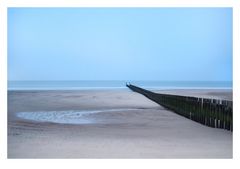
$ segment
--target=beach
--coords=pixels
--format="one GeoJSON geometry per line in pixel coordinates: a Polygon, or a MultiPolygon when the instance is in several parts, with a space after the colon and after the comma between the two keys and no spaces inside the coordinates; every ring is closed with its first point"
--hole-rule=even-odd
{"type": "MultiPolygon", "coordinates": [[[[25,91],[8,91],[8,158],[232,158],[232,132],[221,129],[211,128],[200,124],[178,115],[153,102],[142,95],[126,89],[127,90],[55,90],[43,91],[39,90],[25,91]],[[64,122],[69,114],[80,119],[79,123],[71,124],[74,118],[68,118],[68,121],[64,122]],[[31,116],[26,116],[28,119],[18,116],[22,111],[24,115],[34,112],[31,116]],[[53,122],[54,117],[60,118],[58,122],[53,122]],[[40,115],[46,113],[47,117],[46,119],[40,115]],[[58,116],[59,113],[64,115],[58,116]]],[[[185,95],[200,97],[224,99],[232,100],[232,91],[225,89],[180,89],[176,90],[157,90],[154,92],[163,93],[185,95]]]]}

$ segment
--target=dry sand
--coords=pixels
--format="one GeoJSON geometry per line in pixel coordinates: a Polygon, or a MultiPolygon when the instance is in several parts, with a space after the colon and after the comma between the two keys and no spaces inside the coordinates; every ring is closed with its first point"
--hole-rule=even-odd
{"type": "MultiPolygon", "coordinates": [[[[8,157],[11,158],[232,158],[232,133],[228,131],[221,129],[210,128],[202,125],[180,116],[162,107],[139,94],[126,90],[102,90],[86,91],[8,91],[8,157]],[[92,110],[125,109],[130,107],[134,110],[121,110],[112,112],[110,111],[88,115],[93,119],[100,121],[92,124],[62,124],[46,122],[39,122],[21,119],[16,116],[16,112],[45,111],[82,110],[92,110]]],[[[218,97],[228,97],[230,91],[226,92],[209,90],[207,91],[198,91],[202,94],[210,96],[214,95],[218,97]]],[[[177,92],[176,90],[171,92],[177,92]]]]}

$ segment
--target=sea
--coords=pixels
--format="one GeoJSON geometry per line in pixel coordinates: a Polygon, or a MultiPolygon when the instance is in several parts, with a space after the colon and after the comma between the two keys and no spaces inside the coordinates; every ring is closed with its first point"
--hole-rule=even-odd
{"type": "Polygon", "coordinates": [[[118,89],[127,90],[126,83],[138,86],[147,89],[151,89],[155,90],[162,89],[232,89],[232,81],[133,81],[121,80],[115,81],[117,80],[109,81],[111,80],[97,81],[90,80],[92,81],[8,81],[8,90],[97,90],[101,89],[103,90],[114,89],[118,89]]]}

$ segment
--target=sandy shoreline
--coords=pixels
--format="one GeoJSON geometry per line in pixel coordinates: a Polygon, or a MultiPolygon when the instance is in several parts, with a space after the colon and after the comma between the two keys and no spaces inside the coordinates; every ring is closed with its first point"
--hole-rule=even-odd
{"type": "MultiPolygon", "coordinates": [[[[210,128],[194,122],[165,109],[141,95],[127,90],[88,90],[84,91],[8,91],[8,158],[232,158],[232,133],[226,130],[210,128]],[[22,112],[51,111],[67,111],[69,110],[103,110],[103,112],[95,114],[88,115],[89,118],[95,119],[101,121],[101,123],[85,124],[76,125],[72,124],[64,124],[45,122],[39,122],[18,118],[15,113],[22,112]],[[110,109],[119,109],[119,111],[104,111],[110,109]],[[133,109],[125,111],[123,109],[133,109]]],[[[188,90],[189,95],[216,97],[224,99],[231,99],[231,91],[219,90],[188,90]]],[[[188,92],[182,90],[170,90],[164,92],[168,92],[183,94],[188,92]]]]}

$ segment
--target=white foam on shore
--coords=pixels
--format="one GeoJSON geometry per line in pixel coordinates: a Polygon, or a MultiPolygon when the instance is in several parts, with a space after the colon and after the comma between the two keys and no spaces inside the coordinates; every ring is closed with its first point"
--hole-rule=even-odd
{"type": "Polygon", "coordinates": [[[124,111],[135,110],[137,109],[107,109],[105,110],[84,110],[78,111],[74,110],[60,111],[46,111],[26,112],[20,112],[16,113],[16,115],[18,118],[35,121],[40,122],[48,122],[64,124],[89,124],[96,123],[96,119],[90,117],[89,115],[94,113],[111,112],[124,111]]]}

